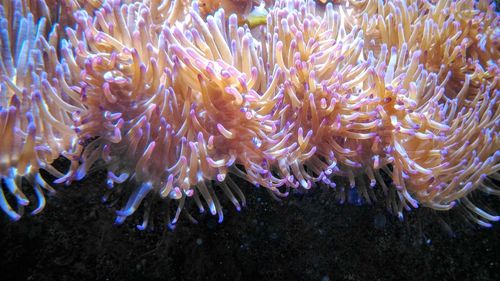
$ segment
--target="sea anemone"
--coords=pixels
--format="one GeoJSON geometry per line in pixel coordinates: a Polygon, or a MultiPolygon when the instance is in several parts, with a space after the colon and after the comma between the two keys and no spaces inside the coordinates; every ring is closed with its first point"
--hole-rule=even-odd
{"type": "MultiPolygon", "coordinates": [[[[55,54],[56,39],[37,39],[41,51],[53,55],[40,68],[56,79],[46,79],[53,90],[41,96],[58,125],[55,139],[35,138],[50,143],[62,139],[55,148],[50,146],[51,157],[38,166],[44,168],[61,153],[72,161],[69,171],[55,182],[68,183],[81,179],[94,168],[107,168],[108,198],[128,198],[123,208],[117,211],[116,223],[122,223],[147,197],[144,220],[138,227],[143,230],[147,225],[154,198],[175,199],[178,205],[169,226],[175,225],[190,196],[202,213],[207,208],[222,221],[224,215],[215,189],[220,189],[239,210],[245,202],[242,192],[231,177],[235,175],[280,197],[287,196],[291,189],[309,189],[316,185],[332,187],[342,203],[354,192],[369,203],[377,198],[373,188],[381,186],[389,210],[402,218],[404,209],[416,208],[421,205],[437,210],[448,210],[459,204],[469,219],[485,227],[500,219],[476,206],[472,199],[475,190],[498,195],[499,145],[498,127],[500,123],[498,79],[499,45],[498,16],[492,3],[468,1],[349,1],[317,7],[314,1],[282,0],[260,10],[256,21],[220,10],[206,12],[207,7],[180,1],[98,1],[90,2],[71,0],[64,6],[75,13],[67,20],[77,25],[66,29],[66,37],[59,40],[60,63],[55,54]]],[[[2,83],[3,89],[16,84],[17,79],[9,78],[2,83]]],[[[10,108],[19,107],[15,97],[4,114],[8,117],[10,108]]],[[[14,188],[12,192],[24,205],[23,197],[14,188]]],[[[20,129],[28,135],[30,122],[20,129]]],[[[19,21],[4,15],[8,24],[19,21]]],[[[6,167],[15,167],[17,162],[9,160],[6,167]]],[[[2,52],[2,62],[12,61],[2,52]]],[[[24,112],[33,111],[28,102],[24,112]]],[[[3,152],[11,158],[17,155],[3,152]]],[[[13,214],[9,206],[4,211],[13,214]]]]}
{"type": "MultiPolygon", "coordinates": [[[[419,61],[427,71],[431,71],[437,74],[440,82],[447,79],[445,95],[453,99],[461,89],[466,75],[474,73],[477,68],[485,70],[483,74],[477,73],[471,81],[477,89],[484,79],[492,80],[497,74],[497,64],[500,54],[498,22],[499,18],[495,11],[495,6],[487,1],[438,1],[434,4],[423,1],[392,1],[383,6],[377,1],[347,1],[351,5],[345,6],[340,6],[340,11],[349,29],[358,26],[362,28],[365,35],[366,50],[373,50],[377,56],[384,43],[390,51],[393,48],[400,49],[404,48],[411,52],[421,51],[419,61]]],[[[476,91],[470,91],[472,96],[476,91]]]]}
{"type": "Polygon", "coordinates": [[[0,189],[0,206],[13,220],[18,220],[23,213],[23,207],[31,203],[25,192],[30,189],[35,192],[38,203],[32,214],[38,213],[46,206],[43,190],[54,191],[40,175],[39,170],[44,169],[55,176],[62,176],[50,164],[62,154],[72,151],[76,140],[76,135],[71,128],[72,121],[71,113],[79,110],[79,96],[66,84],[73,81],[65,60],[59,61],[56,53],[57,37],[57,24],[50,26],[47,6],[40,2],[27,4],[21,1],[8,1],[0,7],[0,34],[1,38],[0,69],[0,131],[2,138],[0,149],[0,178],[2,182],[0,189]],[[14,199],[17,203],[16,211],[11,206],[14,199]],[[35,15],[31,13],[32,9],[36,9],[35,15]],[[27,181],[28,185],[22,183],[23,179],[27,181]],[[9,192],[6,197],[4,189],[9,192]]]}
{"type": "MultiPolygon", "coordinates": [[[[118,1],[110,4],[106,3],[95,15],[100,21],[92,22],[87,13],[83,12],[76,16],[79,25],[77,30],[68,29],[69,40],[76,46],[75,68],[80,67],[84,85],[81,89],[86,109],[75,119],[77,135],[89,142],[69,173],[58,181],[67,181],[82,178],[98,159],[104,160],[108,173],[108,184],[109,188],[130,178],[140,185],[131,196],[124,208],[118,212],[117,222],[121,222],[135,210],[148,193],[154,191],[162,197],[180,200],[178,210],[170,224],[174,225],[183,207],[186,197],[194,197],[200,211],[204,210],[200,196],[207,202],[208,208],[222,220],[222,208],[211,186],[211,181],[216,181],[238,209],[244,201],[242,193],[231,179],[226,179],[227,172],[234,166],[237,156],[252,153],[263,155],[255,144],[255,138],[259,135],[265,136],[271,127],[262,117],[252,116],[250,111],[244,109],[248,101],[258,95],[249,89],[257,82],[235,68],[237,59],[246,67],[257,64],[257,59],[231,52],[218,27],[225,18],[221,12],[215,18],[209,17],[207,25],[195,11],[188,14],[192,27],[188,28],[183,25],[167,25],[161,30],[149,16],[149,6],[138,4],[122,5],[120,13],[118,1]],[[123,18],[129,23],[128,30],[109,31],[108,25],[116,26],[112,20],[123,18]],[[144,36],[139,40],[131,40],[130,33],[133,37],[144,36]],[[85,35],[85,40],[78,38],[78,34],[85,35]]],[[[236,39],[240,45],[250,39],[239,32],[236,39]]],[[[148,222],[147,214],[140,228],[144,228],[148,222]]],[[[228,26],[232,30],[237,29],[237,23],[228,26]]]]}
{"type": "Polygon", "coordinates": [[[402,94],[397,96],[407,114],[394,116],[392,122],[400,128],[392,147],[396,148],[401,168],[393,164],[392,178],[399,189],[404,185],[420,204],[436,209],[451,209],[457,202],[464,205],[468,211],[467,216],[481,225],[489,225],[488,221],[496,221],[498,217],[489,215],[473,205],[466,195],[478,188],[489,193],[498,194],[497,187],[488,177],[495,177],[498,170],[498,81],[498,62],[500,51],[498,44],[498,16],[493,5],[489,5],[486,1],[439,1],[435,3],[395,1],[381,7],[376,1],[360,1],[347,8],[340,8],[349,26],[361,26],[366,34],[365,44],[385,61],[379,70],[385,72],[386,91],[395,89],[402,94]],[[416,63],[412,69],[421,82],[400,78],[413,74],[400,68],[401,57],[413,55],[416,63]],[[429,85],[428,90],[418,93],[419,88],[429,85]],[[494,186],[495,190],[487,187],[494,186]]]}
{"type": "Polygon", "coordinates": [[[167,57],[165,42],[161,33],[162,25],[179,20],[184,15],[182,1],[164,3],[156,1],[142,3],[122,4],[118,1],[107,1],[91,15],[81,9],[75,15],[77,25],[76,29],[67,29],[68,41],[63,41],[63,49],[71,62],[71,68],[81,75],[80,93],[86,109],[74,116],[75,130],[82,142],[86,143],[83,153],[77,152],[73,158],[72,166],[67,174],[57,181],[68,182],[81,179],[98,160],[103,160],[108,172],[108,187],[112,188],[117,183],[121,183],[130,178],[134,178],[140,185],[123,210],[119,211],[117,221],[121,221],[136,209],[138,205],[153,188],[159,190],[161,184],[162,196],[179,196],[180,190],[177,184],[172,187],[172,179],[168,179],[161,171],[168,167],[183,168],[185,163],[168,154],[174,136],[172,126],[183,125],[175,123],[171,125],[167,123],[173,115],[162,118],[172,106],[176,109],[171,114],[177,114],[181,111],[171,88],[171,63],[167,57]],[[162,155],[166,157],[152,157],[153,153],[162,155]],[[177,166],[172,165],[179,161],[177,166]]]}

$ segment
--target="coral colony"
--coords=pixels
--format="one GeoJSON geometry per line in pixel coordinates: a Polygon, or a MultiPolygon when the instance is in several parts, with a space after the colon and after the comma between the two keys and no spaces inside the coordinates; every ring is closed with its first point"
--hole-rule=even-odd
{"type": "Polygon", "coordinates": [[[26,210],[37,215],[46,205],[45,194],[54,192],[53,185],[81,180],[97,167],[107,170],[108,196],[122,198],[124,202],[116,212],[116,222],[121,223],[138,209],[144,214],[140,229],[146,229],[153,200],[175,205],[168,225],[174,226],[182,212],[191,218],[184,205],[193,202],[201,212],[208,210],[222,221],[223,214],[218,195],[224,194],[239,211],[246,199],[233,177],[239,177],[280,197],[286,197],[291,190],[329,186],[342,203],[353,190],[368,203],[376,198],[374,189],[380,189],[390,212],[402,217],[403,211],[422,206],[441,211],[460,208],[469,219],[485,227],[500,218],[482,209],[471,195],[479,190],[487,194],[500,195],[500,93],[499,89],[500,37],[499,17],[494,2],[465,0],[347,0],[324,4],[320,1],[279,0],[274,3],[254,1],[122,0],[0,0],[0,207],[12,220],[19,220],[26,210]],[[62,173],[51,165],[61,156],[69,159],[70,167],[62,173]],[[55,181],[40,177],[41,168],[54,176],[55,181]]]}

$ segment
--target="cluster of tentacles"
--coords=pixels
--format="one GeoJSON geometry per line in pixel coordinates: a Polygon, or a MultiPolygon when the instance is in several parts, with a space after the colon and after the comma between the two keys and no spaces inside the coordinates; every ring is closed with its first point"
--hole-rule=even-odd
{"type": "MultiPolygon", "coordinates": [[[[39,175],[42,168],[56,177],[55,183],[69,183],[82,179],[96,167],[107,170],[108,197],[128,198],[116,215],[120,224],[137,210],[145,198],[160,198],[179,203],[169,225],[175,225],[187,199],[193,200],[202,213],[206,207],[222,221],[222,207],[217,195],[220,189],[239,210],[245,203],[243,193],[231,177],[237,176],[280,197],[287,196],[291,189],[309,189],[315,186],[331,186],[342,203],[353,190],[368,203],[375,199],[374,188],[381,188],[390,211],[401,216],[404,209],[416,208],[420,205],[438,210],[448,210],[459,204],[469,219],[485,227],[500,219],[476,206],[471,197],[476,190],[500,196],[500,143],[500,90],[500,27],[495,5],[487,1],[457,0],[336,1],[325,5],[312,1],[282,0],[270,5],[263,4],[256,15],[226,14],[222,8],[205,17],[207,7],[187,0],[117,0],[95,1],[8,0],[0,2],[0,179],[0,208],[16,221],[30,201],[39,202],[32,212],[37,213],[45,207],[44,189],[53,193],[53,188],[39,175]],[[60,155],[72,162],[63,174],[51,166],[60,155]]],[[[146,202],[144,221],[138,228],[146,228],[152,200],[146,202]]]]}

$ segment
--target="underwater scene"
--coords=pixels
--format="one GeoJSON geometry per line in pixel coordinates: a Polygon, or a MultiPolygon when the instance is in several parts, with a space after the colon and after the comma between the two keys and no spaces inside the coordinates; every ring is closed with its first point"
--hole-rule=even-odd
{"type": "Polygon", "coordinates": [[[483,0],[53,0],[0,0],[0,280],[500,280],[500,2],[483,0]]]}

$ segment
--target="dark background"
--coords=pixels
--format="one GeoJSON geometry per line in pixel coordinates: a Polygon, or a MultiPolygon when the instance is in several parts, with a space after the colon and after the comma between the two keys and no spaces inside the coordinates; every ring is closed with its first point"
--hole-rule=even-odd
{"type": "MultiPolygon", "coordinates": [[[[245,183],[239,183],[247,198],[247,207],[238,213],[226,199],[219,195],[226,210],[223,224],[218,224],[216,218],[208,214],[202,215],[192,212],[200,223],[194,225],[184,216],[173,231],[165,227],[166,217],[160,212],[154,212],[153,218],[154,228],[139,232],[134,226],[142,220],[140,215],[133,216],[120,226],[114,225],[114,209],[101,203],[104,173],[98,173],[80,183],[66,187],[60,186],[56,195],[49,198],[45,211],[36,216],[25,216],[19,223],[10,222],[4,214],[0,214],[0,273],[3,280],[265,280],[500,280],[500,227],[498,223],[489,230],[469,224],[454,212],[438,213],[422,208],[405,214],[405,219],[400,221],[385,210],[382,203],[357,206],[350,204],[341,205],[335,202],[333,191],[317,188],[304,194],[294,194],[279,203],[264,191],[245,183]]],[[[495,198],[495,209],[500,210],[499,199],[495,198]]]]}

